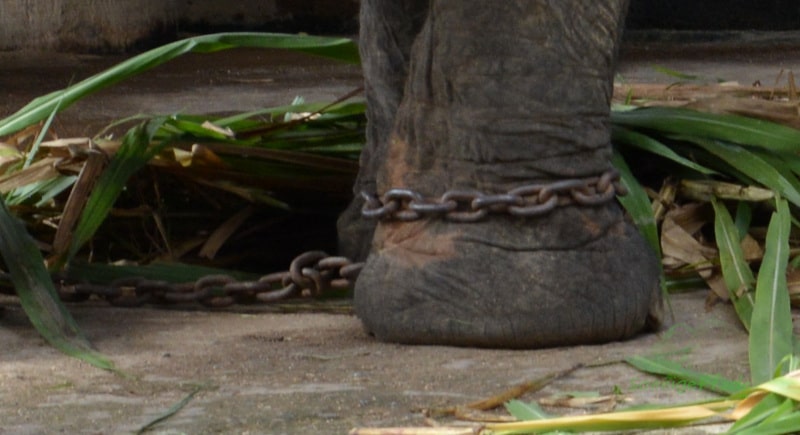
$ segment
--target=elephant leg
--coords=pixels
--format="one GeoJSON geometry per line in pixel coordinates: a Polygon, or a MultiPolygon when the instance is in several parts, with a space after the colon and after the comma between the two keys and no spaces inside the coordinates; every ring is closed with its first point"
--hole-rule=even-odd
{"type": "Polygon", "coordinates": [[[378,148],[385,148],[402,96],[407,75],[412,42],[421,28],[427,13],[429,0],[362,0],[361,11],[360,48],[364,73],[368,123],[366,132],[367,142],[360,159],[360,170],[354,186],[355,198],[340,217],[338,224],[339,250],[341,254],[360,261],[366,258],[376,223],[361,218],[362,200],[359,194],[362,190],[375,191],[378,160],[373,156],[378,148]]]}
{"type": "MultiPolygon", "coordinates": [[[[493,2],[490,7],[484,0],[434,0],[412,48],[407,81],[393,122],[374,125],[373,138],[389,133],[366,157],[374,168],[378,195],[394,188],[411,188],[427,198],[437,198],[448,190],[469,189],[495,195],[523,185],[599,175],[610,168],[609,106],[617,44],[628,0],[537,0],[493,2]]],[[[406,343],[523,348],[603,342],[631,337],[657,318],[660,301],[658,260],[614,201],[595,206],[564,205],[543,216],[527,219],[496,213],[477,223],[460,223],[434,216],[414,221],[381,220],[376,227],[370,254],[356,284],[354,306],[367,330],[382,340],[406,343]]],[[[387,55],[384,40],[363,53],[369,82],[372,62],[387,55]]],[[[370,115],[375,104],[392,104],[397,95],[373,87],[370,115]]]]}

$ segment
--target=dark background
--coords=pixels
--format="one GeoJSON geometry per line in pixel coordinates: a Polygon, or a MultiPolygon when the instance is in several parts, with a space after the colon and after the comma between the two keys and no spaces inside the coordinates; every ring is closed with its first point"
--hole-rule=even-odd
{"type": "Polygon", "coordinates": [[[713,30],[800,30],[800,0],[631,0],[627,24],[627,29],[713,30]]]}

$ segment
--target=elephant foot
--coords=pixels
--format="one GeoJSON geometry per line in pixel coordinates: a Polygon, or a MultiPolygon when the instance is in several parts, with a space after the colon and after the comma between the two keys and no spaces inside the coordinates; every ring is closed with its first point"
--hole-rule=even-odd
{"type": "Polygon", "coordinates": [[[357,281],[354,298],[355,309],[368,331],[381,340],[410,344],[430,344],[485,347],[526,348],[596,343],[625,339],[648,327],[656,327],[660,317],[661,300],[657,259],[633,227],[624,218],[616,202],[595,207],[562,207],[543,217],[528,220],[496,214],[479,223],[456,223],[440,219],[428,219],[410,222],[382,221],[377,226],[370,255],[357,281]]]}
{"type": "Polygon", "coordinates": [[[339,255],[345,256],[354,261],[359,262],[364,261],[368,255],[376,224],[374,220],[364,219],[361,214],[363,206],[363,201],[359,199],[354,199],[340,215],[337,221],[338,247],[337,251],[339,255]]]}

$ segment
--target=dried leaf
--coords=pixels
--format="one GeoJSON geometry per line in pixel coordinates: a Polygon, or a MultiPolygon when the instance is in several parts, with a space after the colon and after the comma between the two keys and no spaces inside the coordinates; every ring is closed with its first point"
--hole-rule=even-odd
{"type": "Polygon", "coordinates": [[[710,259],[715,258],[717,253],[716,249],[701,244],[696,238],[673,220],[672,213],[668,213],[662,225],[661,245],[663,254],[663,261],[664,266],[674,269],[688,265],[701,269],[700,274],[705,278],[709,277],[712,273],[707,268],[710,259]]]}
{"type": "Polygon", "coordinates": [[[175,162],[184,167],[188,167],[192,165],[192,153],[176,147],[172,148],[172,152],[175,162]]]}
{"type": "Polygon", "coordinates": [[[198,165],[211,166],[224,168],[229,166],[214,152],[206,146],[198,144],[193,144],[191,151],[191,161],[192,165],[198,165]]]}
{"type": "MultiPolygon", "coordinates": [[[[728,289],[724,279],[722,275],[718,273],[714,273],[714,274],[704,280],[706,283],[719,300],[728,301],[730,297],[728,289]]],[[[706,309],[710,309],[712,304],[716,303],[716,300],[712,301],[707,300],[706,309]]]]}
{"type": "Polygon", "coordinates": [[[226,137],[230,138],[234,138],[235,134],[231,128],[227,127],[220,127],[209,121],[205,121],[200,125],[204,128],[212,131],[226,137]]]}
{"type": "Polygon", "coordinates": [[[800,307],[800,270],[792,268],[788,271],[787,276],[787,283],[791,304],[795,308],[800,307]]]}
{"type": "Polygon", "coordinates": [[[253,206],[248,206],[227,220],[214,231],[203,246],[198,254],[199,257],[213,259],[217,252],[222,246],[244,223],[254,212],[253,206]]]}
{"type": "Polygon", "coordinates": [[[56,165],[64,159],[53,157],[49,157],[38,161],[27,168],[23,170],[15,172],[0,178],[0,193],[7,193],[17,188],[38,182],[51,179],[59,175],[56,165]]]}
{"type": "Polygon", "coordinates": [[[681,194],[690,199],[700,201],[709,201],[714,197],[722,199],[726,199],[757,202],[769,200],[774,198],[774,192],[769,189],[762,188],[755,186],[744,186],[736,184],[709,180],[681,180],[681,194]]]}
{"type": "Polygon", "coordinates": [[[478,422],[492,422],[497,423],[518,421],[515,417],[507,415],[497,414],[461,407],[455,409],[453,416],[460,420],[478,422]]]}
{"type": "Polygon", "coordinates": [[[745,234],[745,235],[741,242],[741,246],[744,256],[745,260],[749,261],[762,260],[764,253],[764,251],[760,244],[749,234],[745,234]]]}
{"type": "Polygon", "coordinates": [[[722,114],[726,113],[756,118],[770,121],[800,129],[800,104],[796,101],[789,102],[754,98],[744,98],[725,95],[716,97],[700,99],[686,106],[704,112],[722,114]]]}
{"type": "Polygon", "coordinates": [[[560,395],[544,398],[538,400],[539,404],[547,406],[577,408],[598,407],[602,406],[606,407],[610,405],[613,407],[617,402],[617,395],[595,395],[577,396],[569,394],[564,395],[560,395]]]}
{"type": "Polygon", "coordinates": [[[86,137],[80,137],[76,138],[66,138],[58,139],[47,141],[43,141],[40,145],[40,147],[47,148],[58,148],[81,147],[87,149],[91,149],[91,139],[86,137]]]}
{"type": "Polygon", "coordinates": [[[671,219],[688,233],[694,236],[698,234],[702,227],[711,222],[713,217],[707,204],[701,203],[688,203],[677,207],[673,207],[668,213],[671,219]]]}
{"type": "Polygon", "coordinates": [[[0,172],[4,172],[10,166],[22,160],[23,155],[15,146],[5,143],[0,143],[0,172]]]}
{"type": "Polygon", "coordinates": [[[108,159],[106,155],[100,152],[90,153],[71,191],[63,210],[62,217],[55,235],[53,245],[53,252],[55,257],[59,258],[67,253],[70,244],[72,240],[73,231],[78,221],[86,203],[95,185],[101,174],[108,165],[108,159]]]}

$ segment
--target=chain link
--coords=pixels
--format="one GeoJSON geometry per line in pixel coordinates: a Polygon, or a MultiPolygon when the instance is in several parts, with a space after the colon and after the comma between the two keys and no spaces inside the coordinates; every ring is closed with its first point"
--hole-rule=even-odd
{"type": "Polygon", "coordinates": [[[363,265],[339,256],[330,256],[322,251],[309,251],[298,256],[292,261],[288,271],[269,274],[252,281],[239,281],[228,275],[209,275],[188,283],[172,283],[138,277],[128,277],[116,280],[107,285],[80,283],[70,283],[65,280],[57,280],[57,289],[62,300],[70,302],[79,302],[87,300],[93,295],[103,298],[113,305],[131,307],[147,304],[168,304],[196,302],[208,307],[224,307],[237,304],[271,303],[294,297],[318,297],[331,290],[344,290],[352,287],[363,265]]]}
{"type": "MultiPolygon", "coordinates": [[[[140,306],[146,304],[170,304],[196,302],[208,307],[225,307],[234,304],[271,303],[295,297],[318,297],[329,291],[352,288],[364,264],[339,256],[330,256],[322,251],[310,251],[297,256],[291,263],[288,271],[272,273],[251,281],[239,281],[228,275],[209,275],[188,283],[174,283],[137,277],[128,277],[116,280],[107,285],[71,282],[67,279],[56,279],[56,286],[62,300],[70,302],[82,302],[93,296],[105,299],[115,306],[140,306]]],[[[457,222],[474,222],[484,219],[491,213],[504,213],[527,218],[545,215],[560,206],[573,205],[597,206],[611,201],[618,195],[627,193],[619,183],[619,172],[610,170],[597,177],[560,180],[555,182],[524,185],[500,194],[485,194],[475,190],[449,190],[437,199],[426,199],[421,193],[407,189],[391,189],[380,198],[375,194],[361,193],[365,201],[362,211],[363,217],[409,221],[433,217],[438,217],[457,222]]]]}
{"type": "Polygon", "coordinates": [[[363,217],[377,219],[392,219],[402,221],[411,221],[433,217],[439,217],[456,222],[474,222],[482,220],[490,213],[505,213],[520,217],[530,218],[544,215],[551,212],[558,207],[569,205],[597,206],[610,202],[618,195],[626,195],[626,190],[619,182],[620,176],[618,171],[612,169],[598,176],[580,179],[569,179],[548,183],[539,183],[520,186],[505,193],[497,194],[487,194],[472,190],[448,190],[440,198],[426,199],[421,193],[408,189],[391,189],[382,196],[365,192],[360,193],[365,202],[361,212],[363,217]]]}

